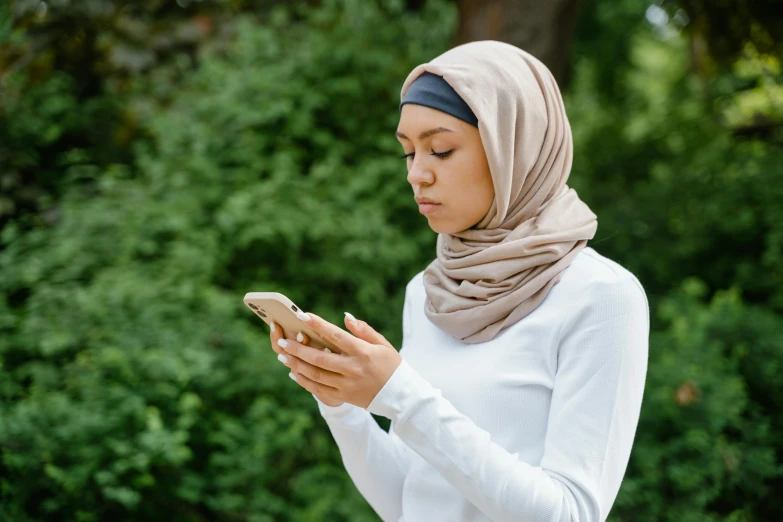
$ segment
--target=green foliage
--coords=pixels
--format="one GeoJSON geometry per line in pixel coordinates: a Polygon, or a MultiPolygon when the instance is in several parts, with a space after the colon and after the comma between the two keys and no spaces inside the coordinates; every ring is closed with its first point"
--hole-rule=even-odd
{"type": "Polygon", "coordinates": [[[627,70],[623,79],[630,91],[628,97],[608,98],[595,89],[597,69],[589,59],[580,60],[567,106],[574,129],[575,151],[574,168],[570,181],[599,212],[599,230],[592,244],[611,257],[625,260],[653,295],[662,295],[685,277],[697,276],[706,282],[711,292],[736,283],[750,302],[766,304],[783,313],[783,243],[783,214],[779,203],[783,198],[783,151],[776,145],[761,139],[738,139],[712,111],[715,104],[702,96],[699,82],[689,74],[686,45],[679,37],[662,41],[643,31],[633,40],[631,54],[634,67],[627,70]]]}
{"type": "Polygon", "coordinates": [[[129,3],[123,0],[70,0],[48,1],[15,0],[0,3],[0,189],[0,228],[9,220],[25,227],[48,224],[45,211],[74,183],[90,184],[99,173],[113,163],[133,163],[130,144],[145,138],[143,123],[150,109],[168,102],[177,94],[177,83],[195,67],[199,50],[205,47],[223,47],[232,39],[237,13],[251,14],[265,21],[278,1],[272,0],[221,0],[208,2],[159,0],[129,3]],[[135,89],[138,83],[145,84],[143,89],[135,89]]]}
{"type": "Polygon", "coordinates": [[[740,57],[748,42],[766,54],[780,55],[783,50],[783,42],[780,37],[783,32],[783,17],[781,17],[781,2],[773,0],[658,0],[672,15],[679,18],[690,34],[707,48],[707,52],[717,61],[734,61],[740,57]]]}
{"type": "Polygon", "coordinates": [[[783,143],[783,133],[779,130],[783,121],[783,73],[780,56],[760,54],[753,46],[748,45],[743,56],[734,63],[731,71],[726,73],[716,85],[720,86],[715,90],[721,95],[716,105],[721,112],[727,125],[737,130],[738,133],[760,135],[775,139],[779,145],[783,143]]]}
{"type": "Polygon", "coordinates": [[[197,72],[181,84],[173,105],[144,122],[152,140],[137,143],[133,169],[118,165],[105,169],[92,185],[71,185],[53,213],[54,226],[25,230],[11,222],[2,232],[0,299],[0,403],[1,489],[5,514],[16,520],[373,520],[375,515],[345,475],[338,452],[311,396],[290,381],[268,344],[268,329],[244,309],[240,298],[248,291],[281,291],[306,308],[338,323],[344,309],[372,323],[399,345],[402,300],[405,282],[428,261],[435,241],[416,213],[394,136],[400,78],[441,46],[453,29],[454,10],[436,2],[416,16],[406,14],[398,3],[385,3],[388,13],[367,3],[337,2],[301,14],[307,23],[291,24],[288,10],[279,9],[269,25],[243,20],[231,47],[207,51],[197,72]],[[387,24],[389,15],[404,23],[387,24]],[[438,30],[428,28],[436,18],[438,30]]]}
{"type": "MultiPolygon", "coordinates": [[[[780,408],[783,402],[778,382],[783,363],[783,250],[780,243],[783,236],[783,150],[765,135],[739,136],[723,113],[726,101],[739,99],[746,94],[736,79],[732,87],[704,84],[691,73],[686,42],[678,35],[638,29],[628,40],[628,65],[613,73],[623,88],[603,91],[602,64],[589,56],[580,56],[566,104],[574,130],[575,156],[570,182],[599,215],[599,229],[591,245],[609,257],[618,260],[638,275],[650,297],[653,329],[644,403],[631,461],[610,519],[626,521],[733,521],[778,520],[783,517],[783,505],[772,500],[783,484],[780,408]]],[[[775,59],[757,56],[740,60],[738,70],[758,74],[751,64],[775,59]]],[[[773,103],[759,103],[755,109],[771,117],[777,110],[773,103]]]]}
{"type": "Polygon", "coordinates": [[[699,279],[687,279],[681,287],[661,302],[658,311],[659,318],[666,323],[665,328],[653,335],[644,407],[637,431],[634,453],[614,511],[617,520],[640,521],[716,521],[728,519],[745,520],[775,520],[781,509],[768,501],[782,482],[783,469],[777,457],[783,425],[777,413],[783,404],[783,394],[775,383],[783,367],[783,318],[762,308],[744,305],[736,288],[720,292],[706,305],[701,301],[708,289],[699,279]]]}

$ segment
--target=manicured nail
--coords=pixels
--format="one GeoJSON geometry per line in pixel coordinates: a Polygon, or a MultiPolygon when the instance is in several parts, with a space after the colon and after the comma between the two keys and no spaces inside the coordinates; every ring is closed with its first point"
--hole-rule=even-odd
{"type": "Polygon", "coordinates": [[[299,382],[298,381],[295,375],[291,372],[288,373],[290,374],[288,374],[291,379],[297,382],[299,382]]]}
{"type": "Polygon", "coordinates": [[[286,355],[282,354],[278,354],[278,360],[285,364],[288,364],[289,360],[289,359],[286,355]]]}
{"type": "Polygon", "coordinates": [[[299,310],[296,312],[296,316],[301,320],[305,322],[309,322],[310,320],[310,316],[305,313],[299,310]]]}
{"type": "Polygon", "coordinates": [[[300,332],[298,332],[296,337],[297,341],[301,343],[305,342],[304,341],[304,337],[302,333],[300,332]]]}
{"type": "Polygon", "coordinates": [[[332,353],[330,349],[327,347],[325,347],[323,351],[325,351],[329,353],[332,353]]]}
{"type": "Polygon", "coordinates": [[[348,312],[344,312],[345,315],[349,321],[356,323],[356,319],[353,315],[348,312]]]}
{"type": "Polygon", "coordinates": [[[270,321],[270,327],[274,332],[276,329],[276,325],[274,321],[270,321]]]}
{"type": "Polygon", "coordinates": [[[287,348],[288,344],[288,342],[286,339],[280,338],[277,342],[279,346],[284,347],[282,348],[287,348]]]}

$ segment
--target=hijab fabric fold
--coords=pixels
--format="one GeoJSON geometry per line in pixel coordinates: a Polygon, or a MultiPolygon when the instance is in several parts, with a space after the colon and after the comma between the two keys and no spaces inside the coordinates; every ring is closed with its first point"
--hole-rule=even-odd
{"type": "Polygon", "coordinates": [[[485,217],[471,228],[454,234],[438,234],[435,259],[426,268],[423,275],[426,294],[425,314],[433,324],[463,342],[478,343],[488,341],[533,311],[562,277],[564,271],[597,230],[597,217],[566,183],[571,170],[573,151],[572,135],[559,89],[553,76],[546,66],[527,52],[504,42],[485,40],[460,45],[413,69],[404,81],[400,96],[401,101],[411,83],[425,71],[442,76],[469,106],[478,119],[478,129],[486,153],[494,187],[494,199],[485,217]]]}

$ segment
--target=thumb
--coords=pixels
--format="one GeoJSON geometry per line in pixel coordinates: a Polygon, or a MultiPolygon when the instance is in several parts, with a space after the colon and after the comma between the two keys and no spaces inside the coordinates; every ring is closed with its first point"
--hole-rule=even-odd
{"type": "Polygon", "coordinates": [[[345,311],[345,323],[349,330],[357,337],[372,344],[377,344],[384,345],[391,348],[394,348],[385,337],[376,331],[368,324],[364,321],[357,320],[349,313],[345,311]]]}

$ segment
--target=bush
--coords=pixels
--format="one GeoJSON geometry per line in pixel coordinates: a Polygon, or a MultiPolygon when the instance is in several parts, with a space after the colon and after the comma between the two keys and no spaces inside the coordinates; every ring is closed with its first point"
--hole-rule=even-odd
{"type": "Polygon", "coordinates": [[[269,25],[244,19],[229,50],[207,52],[173,104],[145,122],[152,141],[137,142],[133,169],[119,164],[101,173],[94,188],[72,186],[56,209],[57,225],[23,233],[12,224],[3,230],[0,293],[0,432],[3,514],[14,520],[373,520],[377,518],[345,474],[339,454],[311,396],[290,380],[268,344],[268,330],[240,301],[246,291],[281,291],[305,308],[338,323],[345,309],[369,321],[398,344],[404,284],[430,260],[435,238],[417,214],[395,137],[401,81],[412,67],[444,49],[455,20],[454,8],[433,2],[418,15],[407,15],[400,3],[326,2],[323,8],[304,12],[306,23],[288,24],[289,10],[277,9],[269,25]]]}
{"type": "Polygon", "coordinates": [[[783,519],[783,505],[770,500],[783,485],[780,408],[783,400],[776,378],[783,364],[783,292],[782,252],[783,218],[779,202],[783,197],[783,152],[771,139],[737,136],[714,109],[724,104],[703,95],[705,88],[693,75],[689,65],[687,43],[677,35],[663,38],[642,27],[629,40],[629,67],[613,73],[622,87],[608,94],[601,89],[600,64],[589,57],[578,58],[574,82],[565,99],[575,139],[574,170],[569,181],[598,214],[599,227],[591,246],[637,273],[648,294],[652,318],[649,366],[641,417],[628,471],[609,519],[628,521],[746,521],[783,519]]]}
{"type": "Polygon", "coordinates": [[[667,326],[653,335],[645,398],[629,469],[612,514],[619,521],[671,521],[774,520],[783,514],[779,505],[769,502],[783,475],[783,469],[777,457],[783,426],[778,412],[783,404],[783,394],[775,381],[783,367],[783,318],[764,309],[743,304],[736,288],[720,292],[707,304],[702,303],[707,286],[698,279],[687,279],[680,288],[661,302],[657,315],[667,326]]]}

